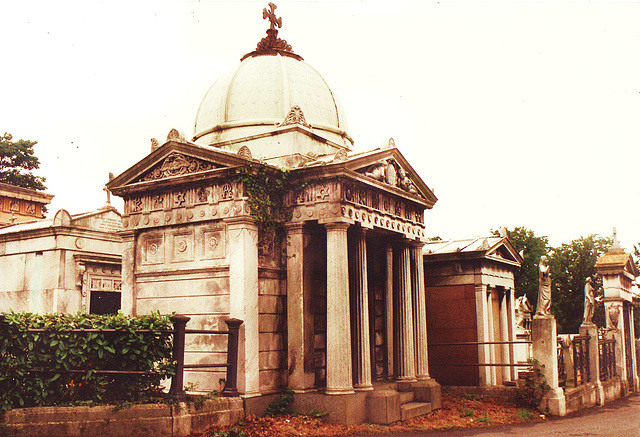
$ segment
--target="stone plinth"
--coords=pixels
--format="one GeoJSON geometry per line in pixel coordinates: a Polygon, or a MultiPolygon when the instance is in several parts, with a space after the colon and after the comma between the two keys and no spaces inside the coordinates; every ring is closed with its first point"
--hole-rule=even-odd
{"type": "Polygon", "coordinates": [[[564,393],[558,384],[557,345],[557,330],[555,318],[552,316],[535,316],[532,321],[533,358],[539,363],[541,372],[545,378],[550,389],[543,397],[541,404],[541,409],[548,409],[551,414],[561,416],[566,415],[566,409],[564,393]]]}

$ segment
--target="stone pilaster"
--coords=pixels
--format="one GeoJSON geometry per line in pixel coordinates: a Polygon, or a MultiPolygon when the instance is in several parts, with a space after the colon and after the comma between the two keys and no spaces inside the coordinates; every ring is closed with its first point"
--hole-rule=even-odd
{"type": "Polygon", "coordinates": [[[122,238],[122,264],[121,303],[121,311],[127,315],[137,315],[136,308],[136,286],[135,279],[136,257],[136,237],[134,231],[124,231],[119,233],[122,238]]]}
{"type": "Polygon", "coordinates": [[[353,393],[352,376],[351,342],[349,300],[348,254],[347,233],[349,223],[338,222],[325,224],[327,232],[327,342],[326,363],[327,381],[326,394],[340,394],[353,393]]]}
{"type": "Polygon", "coordinates": [[[286,225],[287,237],[287,320],[288,354],[288,387],[295,391],[304,391],[314,387],[315,377],[313,365],[314,339],[313,312],[311,306],[311,297],[306,285],[304,273],[304,223],[291,223],[286,225]]]}
{"type": "Polygon", "coordinates": [[[606,294],[608,290],[605,287],[605,314],[607,327],[611,332],[616,341],[615,346],[616,373],[621,379],[623,387],[623,392],[625,397],[633,387],[629,387],[627,368],[626,364],[624,328],[623,305],[624,300],[617,298],[607,298],[606,294]]]}
{"type": "Polygon", "coordinates": [[[604,389],[600,379],[599,351],[598,328],[594,323],[583,323],[579,329],[579,334],[582,336],[587,335],[590,337],[589,342],[589,348],[590,382],[594,383],[596,387],[596,401],[598,405],[603,405],[605,401],[604,389]]]}
{"type": "Polygon", "coordinates": [[[230,317],[243,320],[240,330],[239,340],[238,375],[238,391],[245,396],[254,396],[259,394],[259,357],[258,302],[258,230],[253,220],[249,217],[241,217],[227,220],[229,240],[229,275],[230,317]]]}
{"type": "Polygon", "coordinates": [[[355,390],[372,390],[371,375],[371,363],[369,317],[368,285],[367,268],[367,257],[365,231],[361,228],[356,227],[351,234],[352,242],[349,259],[350,270],[349,274],[351,290],[352,304],[351,323],[353,363],[353,382],[355,390]]]}
{"type": "MultiPolygon", "coordinates": [[[[482,343],[490,341],[489,338],[489,330],[487,300],[486,296],[487,292],[487,285],[475,285],[476,306],[477,330],[478,342],[482,343]]],[[[491,385],[491,374],[489,366],[479,366],[479,386],[484,387],[491,385]]],[[[489,345],[482,344],[478,346],[478,360],[479,364],[490,363],[489,345]]]]}
{"type": "Polygon", "coordinates": [[[396,380],[412,382],[416,380],[414,339],[412,294],[410,260],[410,249],[407,243],[400,243],[398,247],[397,292],[398,303],[396,312],[398,319],[395,326],[396,330],[396,342],[398,358],[396,373],[396,380]]]}
{"type": "Polygon", "coordinates": [[[415,242],[411,246],[411,277],[414,326],[414,343],[416,359],[416,376],[419,381],[429,379],[427,332],[426,305],[426,300],[424,284],[424,266],[422,254],[422,248],[425,243],[415,242]]]}
{"type": "Polygon", "coordinates": [[[394,358],[395,354],[394,343],[394,312],[393,308],[394,304],[394,300],[393,257],[393,250],[392,245],[389,244],[386,249],[386,285],[385,289],[386,315],[386,334],[388,379],[390,379],[395,375],[394,370],[394,358]]]}

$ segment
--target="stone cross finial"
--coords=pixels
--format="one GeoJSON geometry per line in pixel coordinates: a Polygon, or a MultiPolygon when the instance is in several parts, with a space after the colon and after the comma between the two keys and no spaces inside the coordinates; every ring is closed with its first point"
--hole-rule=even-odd
{"type": "Polygon", "coordinates": [[[278,7],[272,2],[268,3],[269,9],[265,8],[263,10],[263,19],[268,19],[270,23],[270,29],[274,30],[277,28],[275,27],[282,28],[282,18],[275,15],[275,9],[278,7]]]}
{"type": "Polygon", "coordinates": [[[617,237],[617,231],[616,227],[613,227],[613,244],[612,248],[617,249],[621,249],[620,244],[617,237]]]}
{"type": "MultiPolygon", "coordinates": [[[[111,204],[110,199],[111,193],[109,189],[105,186],[103,189],[106,193],[107,198],[105,206],[110,206],[111,204]]],[[[114,178],[114,174],[111,172],[109,172],[109,181],[113,180],[114,178]]]]}

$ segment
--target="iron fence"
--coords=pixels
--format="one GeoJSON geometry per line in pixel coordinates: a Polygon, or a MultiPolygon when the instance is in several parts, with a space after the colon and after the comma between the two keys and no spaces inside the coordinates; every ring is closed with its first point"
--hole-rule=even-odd
{"type": "Polygon", "coordinates": [[[573,353],[573,363],[575,383],[576,387],[582,385],[591,380],[590,369],[589,340],[591,336],[588,335],[578,335],[573,337],[572,343],[573,353]]]}
{"type": "Polygon", "coordinates": [[[558,379],[558,383],[560,387],[566,386],[567,378],[567,374],[564,355],[563,340],[561,337],[557,337],[557,345],[558,379]]]}
{"type": "Polygon", "coordinates": [[[604,338],[598,340],[599,355],[600,380],[603,381],[616,376],[616,361],[615,348],[616,342],[615,338],[608,339],[604,338]]]}

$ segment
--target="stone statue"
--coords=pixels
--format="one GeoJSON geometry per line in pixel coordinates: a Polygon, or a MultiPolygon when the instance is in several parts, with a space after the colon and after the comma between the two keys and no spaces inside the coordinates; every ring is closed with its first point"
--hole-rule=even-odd
{"type": "Polygon", "coordinates": [[[587,277],[585,281],[584,294],[585,299],[584,302],[584,307],[583,324],[593,324],[592,319],[594,314],[595,304],[596,303],[595,299],[594,290],[591,277],[587,277]]]}
{"type": "Polygon", "coordinates": [[[530,314],[533,310],[528,300],[526,294],[517,298],[515,308],[516,327],[525,329],[525,321],[530,318],[530,314]]]}
{"type": "Polygon", "coordinates": [[[545,316],[550,314],[551,296],[551,277],[548,257],[543,255],[540,260],[539,271],[539,290],[536,314],[536,316],[545,316]]]}

